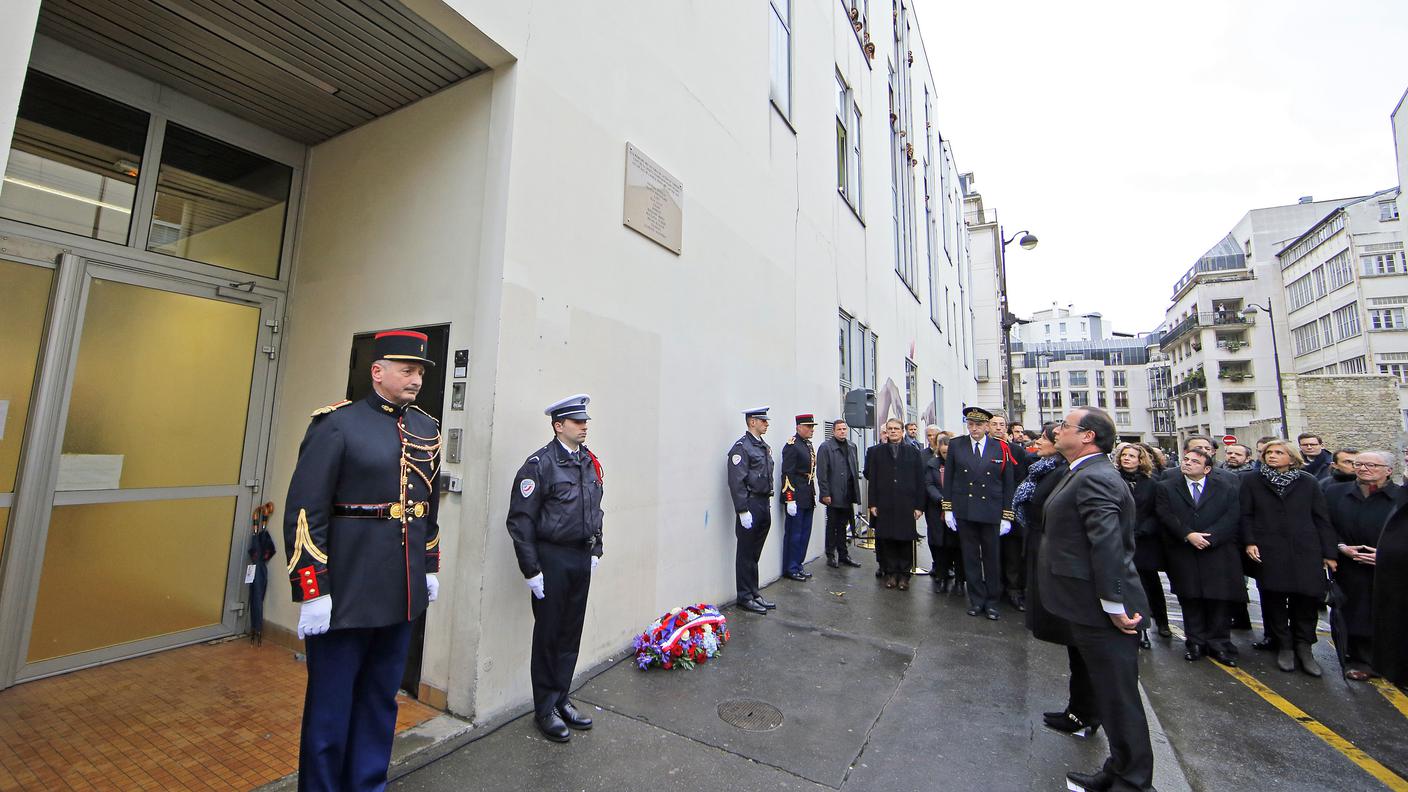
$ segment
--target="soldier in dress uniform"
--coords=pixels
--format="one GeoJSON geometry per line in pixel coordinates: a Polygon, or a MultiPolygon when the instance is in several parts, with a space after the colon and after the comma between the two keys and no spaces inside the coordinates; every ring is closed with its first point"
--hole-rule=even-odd
{"type": "Polygon", "coordinates": [[[992,413],[979,407],[966,407],[963,412],[968,432],[968,436],[951,439],[945,463],[943,512],[946,527],[959,533],[970,607],[967,612],[973,616],[984,615],[992,621],[1000,618],[996,607],[1002,592],[999,539],[1011,531],[1013,518],[1012,501],[1015,490],[1015,464],[1004,442],[986,434],[992,413]]]}
{"type": "Polygon", "coordinates": [[[375,335],[376,361],[371,365],[372,392],[360,402],[343,401],[317,410],[302,443],[285,506],[284,535],[293,600],[302,604],[297,633],[305,642],[308,678],[303,716],[298,778],[300,790],[381,790],[385,784],[397,712],[396,693],[403,674],[413,623],[437,597],[439,553],[437,474],[441,441],[436,420],[413,405],[428,365],[426,335],[400,329],[375,335]]]}
{"type": "Polygon", "coordinates": [[[761,615],[776,607],[774,603],[762,598],[759,592],[758,564],[771,523],[770,501],[773,494],[774,466],[770,448],[762,439],[769,426],[768,406],[744,411],[748,431],[731,447],[727,460],[728,485],[735,513],[737,598],[740,608],[761,615]]]}
{"type": "Polygon", "coordinates": [[[551,741],[569,742],[571,729],[592,729],[593,720],[576,709],[568,697],[578,656],[591,579],[603,553],[603,471],[600,461],[584,444],[587,435],[589,395],[581,394],[560,400],[546,408],[555,437],[526,460],[516,473],[506,522],[520,568],[530,590],[534,622],[530,670],[537,728],[551,741]]]}
{"type": "Polygon", "coordinates": [[[812,414],[796,415],[796,434],[786,442],[782,456],[782,497],[786,504],[786,516],[784,523],[783,574],[792,580],[805,581],[813,577],[803,566],[812,528],[812,520],[816,502],[816,478],[817,456],[811,440],[817,422],[812,414]]]}

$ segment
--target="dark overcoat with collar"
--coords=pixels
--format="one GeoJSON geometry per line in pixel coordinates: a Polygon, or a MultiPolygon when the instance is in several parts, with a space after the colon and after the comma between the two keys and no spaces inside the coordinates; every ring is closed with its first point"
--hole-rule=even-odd
{"type": "Polygon", "coordinates": [[[1181,473],[1169,475],[1155,486],[1155,509],[1166,548],[1167,570],[1174,593],[1181,597],[1246,602],[1247,596],[1242,564],[1242,547],[1240,543],[1240,500],[1238,483],[1230,477],[1207,475],[1199,502],[1195,506],[1186,479],[1181,473]],[[1208,533],[1209,547],[1199,550],[1187,541],[1188,533],[1208,533]]]}

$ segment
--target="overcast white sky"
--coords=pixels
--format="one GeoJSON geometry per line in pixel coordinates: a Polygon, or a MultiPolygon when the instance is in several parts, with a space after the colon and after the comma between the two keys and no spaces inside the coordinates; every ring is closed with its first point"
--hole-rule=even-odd
{"type": "Polygon", "coordinates": [[[1408,86],[1408,3],[1403,0],[1193,0],[1176,4],[1096,1],[1004,0],[913,0],[935,74],[939,129],[954,145],[958,168],[976,173],[976,187],[1010,234],[1027,227],[1041,239],[1035,251],[1007,248],[1011,309],[1020,317],[1055,303],[1103,313],[1119,332],[1152,330],[1161,322],[1175,281],[1249,209],[1292,203],[1305,194],[1323,199],[1368,193],[1397,184],[1390,114],[1408,86]]]}

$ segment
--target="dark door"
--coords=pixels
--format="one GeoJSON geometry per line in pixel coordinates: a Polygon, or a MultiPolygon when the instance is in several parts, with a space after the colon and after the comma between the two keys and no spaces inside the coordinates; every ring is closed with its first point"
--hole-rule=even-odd
{"type": "MultiPolygon", "coordinates": [[[[428,335],[428,357],[437,364],[427,369],[416,405],[439,421],[443,416],[449,324],[408,328],[428,335]]],[[[355,401],[366,397],[371,391],[370,368],[374,360],[374,332],[355,334],[352,343],[346,399],[355,401]]],[[[414,625],[401,686],[412,697],[417,697],[423,653],[425,618],[423,614],[414,625]]]]}

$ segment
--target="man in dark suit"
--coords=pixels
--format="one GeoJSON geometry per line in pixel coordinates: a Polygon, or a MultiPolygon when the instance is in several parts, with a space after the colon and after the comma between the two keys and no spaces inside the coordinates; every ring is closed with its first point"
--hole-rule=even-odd
{"type": "Polygon", "coordinates": [[[1044,608],[1070,623],[1073,640],[1086,664],[1095,692],[1097,710],[1107,730],[1110,755],[1098,773],[1067,773],[1068,781],[1087,790],[1152,790],[1153,755],[1138,686],[1138,627],[1148,607],[1134,563],[1136,511],[1131,491],[1108,458],[1116,439],[1116,427],[1107,412],[1094,408],[1076,408],[1056,428],[1056,448],[1070,462],[1070,471],[1047,499],[1043,512],[1045,535],[1039,550],[1037,569],[1044,608]]]}
{"type": "Polygon", "coordinates": [[[864,474],[869,484],[867,492],[871,526],[876,542],[876,557],[887,588],[908,589],[913,559],[913,542],[918,539],[916,522],[923,514],[926,493],[923,461],[918,450],[905,441],[902,424],[896,419],[890,419],[884,426],[884,442],[868,449],[865,458],[864,474]]]}
{"type": "Polygon", "coordinates": [[[860,502],[858,454],[854,445],[849,442],[849,428],[845,420],[838,420],[833,424],[832,437],[823,442],[817,452],[816,482],[820,500],[826,509],[826,530],[825,549],[828,566],[835,568],[843,565],[857,568],[862,565],[850,558],[847,533],[854,519],[854,506],[860,502]]]}
{"type": "Polygon", "coordinates": [[[1002,592],[1000,565],[999,538],[1011,532],[1013,523],[1012,500],[1015,490],[1016,465],[1005,444],[988,436],[987,432],[992,413],[979,407],[966,407],[963,412],[968,431],[967,437],[951,439],[945,463],[943,512],[946,527],[959,533],[970,606],[967,612],[972,616],[985,615],[991,621],[1000,617],[996,607],[1002,592]]]}
{"type": "MultiPolygon", "coordinates": [[[[1012,530],[1000,537],[999,544],[1002,580],[1005,598],[1017,611],[1025,611],[1026,567],[1024,534],[1020,526],[1014,521],[1012,530]]],[[[1006,455],[1015,461],[1014,481],[1017,486],[1025,479],[1034,455],[1029,455],[1021,443],[1009,439],[1005,415],[994,412],[989,424],[989,437],[1004,444],[1006,455]]]]}

